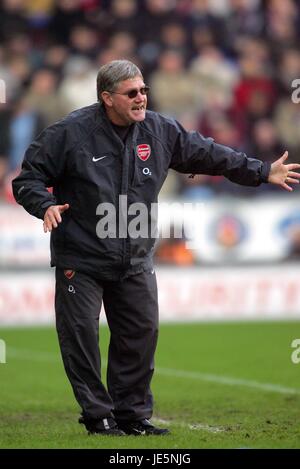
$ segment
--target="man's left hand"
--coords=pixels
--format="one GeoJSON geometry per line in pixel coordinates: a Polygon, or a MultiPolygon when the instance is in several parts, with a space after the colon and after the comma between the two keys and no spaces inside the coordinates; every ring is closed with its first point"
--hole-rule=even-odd
{"type": "Polygon", "coordinates": [[[288,151],[285,151],[283,155],[279,159],[272,163],[268,179],[268,182],[274,184],[279,185],[283,188],[288,191],[293,191],[289,184],[299,184],[300,175],[299,173],[292,171],[300,168],[300,164],[296,163],[290,164],[283,164],[288,157],[288,151]]]}

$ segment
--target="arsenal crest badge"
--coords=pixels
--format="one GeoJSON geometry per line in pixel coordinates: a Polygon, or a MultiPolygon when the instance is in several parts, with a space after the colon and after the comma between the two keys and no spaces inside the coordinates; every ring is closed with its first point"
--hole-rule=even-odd
{"type": "Polygon", "coordinates": [[[137,156],[143,161],[145,161],[150,157],[151,153],[151,149],[150,145],[146,144],[140,144],[136,146],[137,156]]]}

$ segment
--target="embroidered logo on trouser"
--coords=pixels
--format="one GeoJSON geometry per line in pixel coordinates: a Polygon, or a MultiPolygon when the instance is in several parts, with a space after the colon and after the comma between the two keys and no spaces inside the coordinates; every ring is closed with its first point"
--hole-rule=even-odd
{"type": "Polygon", "coordinates": [[[64,273],[65,277],[69,279],[69,280],[73,278],[76,272],[75,271],[70,269],[66,269],[65,271],[64,269],[64,273]]]}

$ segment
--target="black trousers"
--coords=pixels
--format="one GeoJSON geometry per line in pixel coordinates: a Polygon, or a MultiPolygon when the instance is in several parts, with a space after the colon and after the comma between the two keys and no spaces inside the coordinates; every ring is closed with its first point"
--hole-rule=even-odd
{"type": "Polygon", "coordinates": [[[83,273],[76,272],[72,279],[70,274],[66,275],[64,270],[56,268],[56,294],[55,299],[56,325],[63,362],[75,395],[85,418],[113,418],[121,420],[138,420],[152,417],[153,401],[150,384],[154,369],[154,357],[158,334],[158,308],[156,278],[154,272],[144,272],[116,282],[100,281],[83,273]],[[99,346],[99,316],[103,300],[110,333],[110,340],[108,356],[107,383],[107,391],[101,380],[101,362],[99,346]]]}

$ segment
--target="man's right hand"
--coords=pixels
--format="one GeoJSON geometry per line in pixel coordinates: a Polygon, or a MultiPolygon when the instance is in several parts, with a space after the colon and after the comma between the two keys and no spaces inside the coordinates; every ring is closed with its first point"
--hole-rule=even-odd
{"type": "Polygon", "coordinates": [[[43,229],[44,227],[44,232],[47,233],[47,231],[51,232],[53,228],[57,228],[58,224],[62,222],[61,214],[67,210],[69,209],[69,204],[66,204],[62,205],[55,205],[48,207],[48,208],[45,213],[44,218],[43,229]]]}

